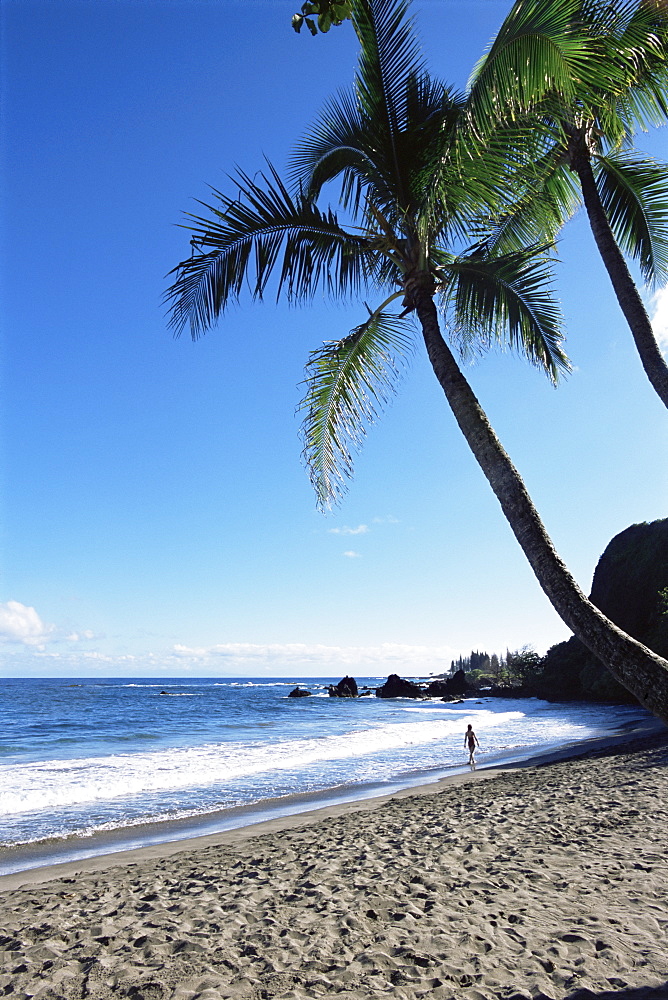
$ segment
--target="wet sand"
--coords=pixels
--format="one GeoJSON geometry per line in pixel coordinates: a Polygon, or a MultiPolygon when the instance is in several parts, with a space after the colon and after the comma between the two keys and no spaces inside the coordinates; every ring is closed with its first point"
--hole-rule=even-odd
{"type": "Polygon", "coordinates": [[[545,762],[469,774],[377,799],[348,803],[221,834],[0,877],[0,995],[70,1000],[82,997],[193,1000],[391,996],[443,1000],[594,1000],[668,1000],[668,730],[651,726],[645,736],[590,742],[588,753],[573,747],[545,762]]]}

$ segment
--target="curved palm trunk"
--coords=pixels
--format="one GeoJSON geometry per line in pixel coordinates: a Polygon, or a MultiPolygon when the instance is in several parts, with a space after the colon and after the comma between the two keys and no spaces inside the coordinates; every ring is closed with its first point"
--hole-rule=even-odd
{"type": "Polygon", "coordinates": [[[632,334],[644,369],[653,387],[666,407],[668,407],[668,365],[659,348],[648,316],[640,295],[613,234],[600,198],[589,158],[581,155],[573,158],[572,169],[577,173],[582,189],[584,202],[593,235],[603,262],[608,272],[617,298],[632,334]]]}
{"type": "Polygon", "coordinates": [[[649,710],[668,724],[668,662],[622,631],[601,613],[586,597],[555,550],[520,476],[498,439],[478,401],[441,334],[435,305],[428,290],[412,287],[411,298],[421,324],[426,347],[433,369],[462,432],[501,505],[504,513],[540,584],[558,614],[579,639],[605,664],[619,681],[649,710]]]}

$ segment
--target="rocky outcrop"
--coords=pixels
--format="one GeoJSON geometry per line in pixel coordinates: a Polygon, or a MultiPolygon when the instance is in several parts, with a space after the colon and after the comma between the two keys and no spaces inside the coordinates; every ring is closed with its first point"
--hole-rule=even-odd
{"type": "Polygon", "coordinates": [[[469,692],[470,687],[466,679],[465,672],[460,669],[453,676],[446,679],[436,679],[430,682],[426,689],[425,694],[430,697],[440,697],[446,700],[460,697],[469,692]]]}
{"type": "Polygon", "coordinates": [[[425,692],[420,686],[411,681],[402,678],[395,674],[391,674],[383,686],[376,689],[376,696],[382,698],[425,698],[425,692]]]}
{"type": "Polygon", "coordinates": [[[526,698],[539,696],[538,695],[536,686],[516,685],[492,685],[489,689],[485,690],[485,696],[501,698],[526,698]]]}
{"type": "Polygon", "coordinates": [[[302,689],[298,686],[288,693],[288,697],[293,698],[299,698],[311,696],[311,692],[305,689],[302,689]]]}
{"type": "MultiPolygon", "coordinates": [[[[668,519],[632,525],[613,538],[600,558],[594,574],[590,599],[602,612],[626,632],[664,657],[668,656],[668,607],[663,593],[668,587],[668,519]]],[[[634,703],[634,697],[615,680],[602,663],[576,638],[572,638],[548,649],[536,691],[539,696],[554,700],[590,700],[623,703],[634,703]]]]}
{"type": "Polygon", "coordinates": [[[335,685],[330,685],[328,691],[330,697],[349,698],[354,698],[358,697],[358,687],[356,681],[353,677],[346,676],[335,685]]]}

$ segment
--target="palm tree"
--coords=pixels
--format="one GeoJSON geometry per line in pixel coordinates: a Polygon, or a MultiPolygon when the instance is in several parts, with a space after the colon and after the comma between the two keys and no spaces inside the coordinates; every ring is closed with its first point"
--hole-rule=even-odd
{"type": "Polygon", "coordinates": [[[668,720],[668,663],[618,629],[589,602],[557,554],[520,477],[500,443],[441,332],[436,301],[445,310],[453,333],[488,345],[502,337],[555,380],[568,364],[560,346],[560,317],[546,287],[550,265],[543,245],[490,256],[476,246],[455,252],[469,218],[498,204],[503,195],[496,178],[503,174],[491,142],[472,156],[462,124],[464,101],[425,73],[408,14],[408,0],[355,0],[352,20],[362,47],[354,89],[332,100],[295,153],[292,191],[272,168],[254,179],[240,172],[234,198],[218,192],[206,216],[190,216],[193,255],[177,265],[167,297],[176,334],[188,325],[194,339],[209,328],[248,285],[253,296],[261,298],[275,275],[279,292],[293,301],[308,301],[319,288],[339,299],[379,292],[382,300],[350,334],[313,352],[308,363],[303,427],[304,453],[321,507],[339,498],[352,471],[352,454],[377,410],[392,391],[411,340],[414,316],[433,368],[459,426],[489,482],[544,591],[565,622],[649,709],[668,720]],[[318,204],[324,186],[337,179],[341,184],[341,212],[349,224],[318,204]]]}
{"type": "Polygon", "coordinates": [[[668,115],[668,7],[654,0],[609,0],[604,4],[591,0],[518,0],[503,24],[490,49],[474,71],[468,109],[482,131],[499,119],[523,120],[523,157],[532,149],[533,163],[525,187],[525,195],[497,229],[497,247],[512,246],[515,239],[552,238],[582,199],[592,233],[649,380],[664,404],[668,407],[668,365],[659,348],[645,306],[627,266],[624,254],[637,261],[644,280],[651,285],[668,279],[668,171],[665,166],[632,151],[632,139],[637,130],[664,123],[668,115]]]}

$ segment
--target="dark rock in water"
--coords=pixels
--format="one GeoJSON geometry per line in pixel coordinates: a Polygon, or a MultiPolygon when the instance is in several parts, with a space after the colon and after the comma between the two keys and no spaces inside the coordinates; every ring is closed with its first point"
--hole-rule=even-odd
{"type": "Polygon", "coordinates": [[[358,685],[353,677],[346,676],[335,685],[330,685],[328,691],[330,697],[353,698],[358,697],[358,685]]]}
{"type": "Polygon", "coordinates": [[[460,698],[464,695],[478,694],[477,690],[472,688],[468,682],[464,671],[460,668],[452,677],[444,678],[437,678],[431,681],[426,688],[425,693],[428,697],[439,697],[444,701],[452,701],[460,698]]]}
{"type": "Polygon", "coordinates": [[[446,700],[460,697],[469,692],[469,685],[466,679],[464,670],[460,668],[453,676],[446,679],[436,679],[430,682],[426,690],[426,694],[430,697],[440,697],[446,700]]]}
{"type": "Polygon", "coordinates": [[[302,689],[297,686],[288,694],[288,697],[293,698],[299,698],[311,696],[311,692],[305,689],[302,689]]]}
{"type": "Polygon", "coordinates": [[[162,690],[161,692],[160,690],[160,695],[167,695],[168,693],[166,691],[162,690]]]}
{"type": "Polygon", "coordinates": [[[425,698],[425,693],[421,687],[413,682],[402,678],[395,674],[391,674],[383,686],[376,689],[376,696],[382,698],[425,698]]]}
{"type": "Polygon", "coordinates": [[[460,668],[447,682],[449,695],[460,696],[466,694],[469,688],[468,682],[467,682],[464,670],[460,668]]]}
{"type": "MultiPolygon", "coordinates": [[[[595,570],[590,599],[602,612],[621,628],[663,657],[668,657],[668,616],[665,596],[668,586],[668,518],[632,525],[613,538],[604,551],[595,570]]],[[[618,703],[634,703],[634,697],[613,678],[606,668],[575,636],[550,648],[545,656],[542,674],[538,681],[535,692],[540,697],[556,700],[589,700],[618,703]]]]}
{"type": "Polygon", "coordinates": [[[487,693],[490,697],[507,698],[524,698],[536,696],[536,690],[534,686],[529,687],[520,685],[493,685],[487,693]]]}

